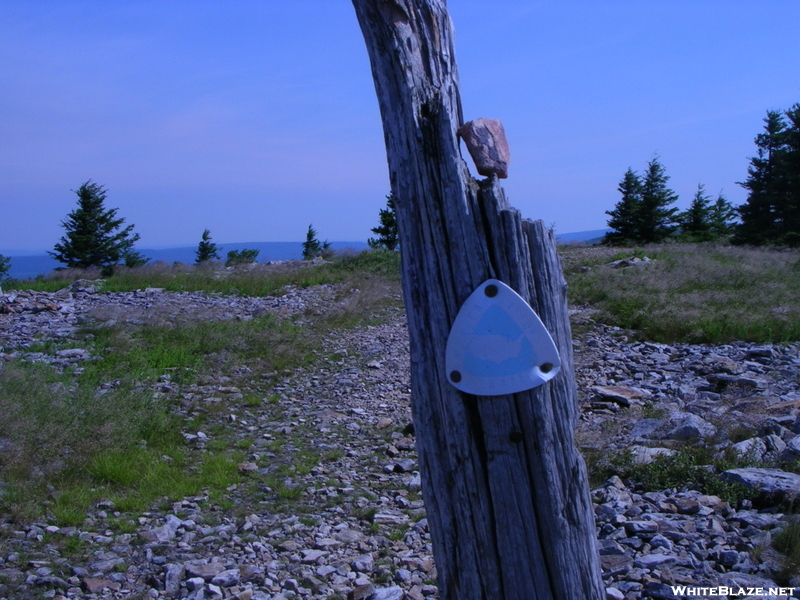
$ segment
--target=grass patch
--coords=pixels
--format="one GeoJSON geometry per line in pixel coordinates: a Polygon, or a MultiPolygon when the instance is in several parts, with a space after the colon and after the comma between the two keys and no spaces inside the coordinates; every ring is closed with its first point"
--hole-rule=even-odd
{"type": "Polygon", "coordinates": [[[40,477],[56,476],[72,468],[85,467],[94,455],[107,449],[125,447],[132,443],[168,443],[177,439],[170,431],[179,430],[179,424],[170,417],[167,406],[140,389],[124,383],[113,389],[98,389],[82,380],[58,373],[49,366],[11,361],[0,370],[0,411],[5,416],[0,423],[0,439],[5,446],[0,458],[0,469],[7,473],[40,477]]]}
{"type": "MultiPolygon", "coordinates": [[[[570,302],[591,304],[603,311],[603,322],[636,331],[640,338],[661,342],[724,343],[736,340],[756,342],[786,342],[800,340],[800,253],[796,251],[726,247],[709,244],[668,244],[627,251],[630,256],[643,254],[655,259],[654,263],[623,269],[599,266],[589,249],[583,249],[580,258],[572,257],[567,274],[570,287],[570,302]]],[[[609,248],[601,248],[597,252],[603,264],[625,253],[609,254],[609,248]]]]}
{"type": "Polygon", "coordinates": [[[794,516],[788,520],[787,525],[775,537],[773,541],[774,548],[783,555],[783,559],[782,570],[780,576],[784,583],[788,584],[790,578],[800,572],[800,517],[794,516]]]}
{"type": "Polygon", "coordinates": [[[14,290],[21,291],[28,290],[46,292],[51,293],[56,292],[70,285],[72,281],[64,279],[49,278],[44,276],[39,276],[34,279],[17,280],[15,279],[9,280],[2,283],[2,288],[4,292],[14,290]]]}
{"type": "Polygon", "coordinates": [[[240,454],[229,450],[192,457],[187,454],[179,421],[166,402],[127,381],[112,389],[96,388],[91,380],[58,373],[48,366],[11,361],[0,370],[0,409],[5,418],[0,421],[0,438],[4,447],[0,457],[0,478],[3,482],[0,509],[21,518],[35,518],[48,511],[55,523],[64,526],[81,525],[93,503],[108,498],[122,511],[145,510],[159,497],[166,496],[175,499],[195,494],[205,487],[225,487],[238,480],[237,464],[241,459],[240,454]]]}
{"type": "Polygon", "coordinates": [[[309,363],[314,357],[312,351],[316,346],[305,330],[287,321],[281,321],[271,313],[248,321],[231,320],[190,322],[171,328],[147,326],[134,330],[100,327],[90,330],[95,337],[90,341],[98,360],[87,363],[82,377],[98,383],[128,376],[144,381],[171,370],[173,382],[182,383],[193,380],[198,373],[213,371],[226,363],[256,364],[260,371],[278,371],[309,363]]]}

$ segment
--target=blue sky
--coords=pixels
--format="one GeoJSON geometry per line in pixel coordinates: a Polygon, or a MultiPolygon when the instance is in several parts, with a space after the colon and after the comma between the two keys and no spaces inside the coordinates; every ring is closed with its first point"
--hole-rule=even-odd
{"type": "MultiPolygon", "coordinates": [[[[59,223],[75,205],[74,189],[89,178],[108,188],[108,201],[141,235],[140,247],[196,244],[207,227],[216,242],[301,241],[310,222],[326,240],[362,240],[368,238],[389,190],[381,125],[364,43],[349,0],[112,0],[1,0],[0,17],[0,249],[50,250],[64,232],[59,223]]],[[[499,118],[505,125],[512,156],[506,192],[524,216],[554,224],[560,233],[602,228],[618,196],[616,186],[628,167],[641,171],[653,156],[659,155],[684,208],[701,182],[712,195],[722,190],[736,205],[746,200],[742,181],[767,109],[786,109],[800,101],[800,45],[797,37],[800,3],[795,0],[609,0],[544,2],[501,0],[450,0],[465,116],[499,118]]]]}

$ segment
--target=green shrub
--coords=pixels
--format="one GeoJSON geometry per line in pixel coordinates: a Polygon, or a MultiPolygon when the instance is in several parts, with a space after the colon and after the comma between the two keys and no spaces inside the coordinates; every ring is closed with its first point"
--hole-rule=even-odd
{"type": "Polygon", "coordinates": [[[242,249],[241,251],[233,250],[228,252],[227,255],[226,266],[234,266],[244,264],[248,264],[257,262],[257,257],[260,251],[256,249],[242,249]]]}
{"type": "Polygon", "coordinates": [[[640,464],[636,463],[632,452],[624,451],[612,455],[605,461],[594,465],[596,473],[592,473],[592,480],[605,479],[615,475],[644,491],[661,491],[674,488],[681,490],[695,490],[707,494],[716,495],[733,504],[737,504],[740,500],[751,497],[753,493],[742,485],[723,482],[718,476],[721,471],[741,466],[751,466],[746,462],[731,454],[717,460],[713,459],[706,448],[685,446],[672,455],[659,455],[649,464],[640,464]]]}

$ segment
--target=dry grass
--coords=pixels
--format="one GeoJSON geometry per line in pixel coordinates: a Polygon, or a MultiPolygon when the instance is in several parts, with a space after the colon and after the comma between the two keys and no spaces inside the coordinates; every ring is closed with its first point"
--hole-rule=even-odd
{"type": "Polygon", "coordinates": [[[637,249],[637,253],[655,259],[654,263],[616,270],[605,265],[606,259],[619,258],[625,252],[609,255],[609,248],[585,249],[583,261],[573,261],[568,274],[571,302],[589,303],[602,310],[605,322],[636,331],[641,338],[670,343],[675,341],[719,343],[737,340],[760,342],[786,342],[800,339],[800,252],[690,244],[668,244],[637,249]],[[591,266],[582,271],[580,266],[591,266]]]}
{"type": "MultiPolygon", "coordinates": [[[[113,275],[102,282],[101,292],[121,292],[152,288],[162,288],[168,291],[196,291],[226,295],[255,296],[281,295],[287,285],[303,287],[334,283],[344,283],[367,274],[377,276],[392,281],[399,281],[400,257],[398,252],[374,250],[357,253],[343,253],[326,262],[289,261],[272,265],[253,263],[226,268],[222,262],[210,262],[199,265],[159,262],[133,268],[117,266],[113,275]]],[[[14,281],[5,287],[9,289],[28,289],[52,292],[67,286],[78,279],[96,280],[101,277],[100,269],[63,269],[35,279],[14,281]]]]}

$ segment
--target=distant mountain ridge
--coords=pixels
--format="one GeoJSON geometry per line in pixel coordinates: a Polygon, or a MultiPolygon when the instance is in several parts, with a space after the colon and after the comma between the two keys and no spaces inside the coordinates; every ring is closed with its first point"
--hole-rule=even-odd
{"type": "MultiPolygon", "coordinates": [[[[10,277],[17,279],[28,279],[49,273],[62,265],[47,254],[10,249],[6,250],[0,249],[0,254],[11,258],[10,277]]],[[[302,242],[237,242],[237,243],[218,243],[220,257],[224,259],[229,251],[235,250],[252,249],[259,250],[258,262],[266,262],[272,260],[298,260],[302,258],[302,242]]],[[[136,249],[152,262],[162,261],[170,263],[179,262],[190,264],[194,263],[197,246],[177,246],[146,249],[136,249]]],[[[557,234],[557,241],[562,244],[577,243],[597,243],[608,230],[601,229],[561,234],[557,234]]],[[[368,245],[362,241],[331,242],[332,249],[340,251],[350,249],[358,251],[367,249],[368,245]]]]}
{"type": "Polygon", "coordinates": [[[558,244],[559,243],[565,244],[574,243],[585,243],[590,244],[599,243],[600,239],[610,230],[606,228],[607,229],[590,230],[586,231],[562,234],[556,234],[558,244]]]}
{"type": "MultiPolygon", "coordinates": [[[[228,252],[233,250],[254,249],[259,250],[258,262],[267,262],[273,260],[298,260],[302,258],[302,242],[238,242],[236,243],[222,243],[218,244],[220,258],[224,260],[228,252]]],[[[20,255],[20,251],[0,251],[1,255],[8,256],[11,260],[9,276],[15,279],[28,279],[49,273],[63,265],[47,254],[36,254],[20,255]]],[[[174,247],[136,250],[152,262],[164,261],[169,263],[178,262],[190,264],[195,262],[197,246],[180,246],[174,247]]],[[[357,252],[369,248],[365,241],[343,241],[341,242],[331,242],[331,248],[340,251],[351,249],[357,252]]]]}

